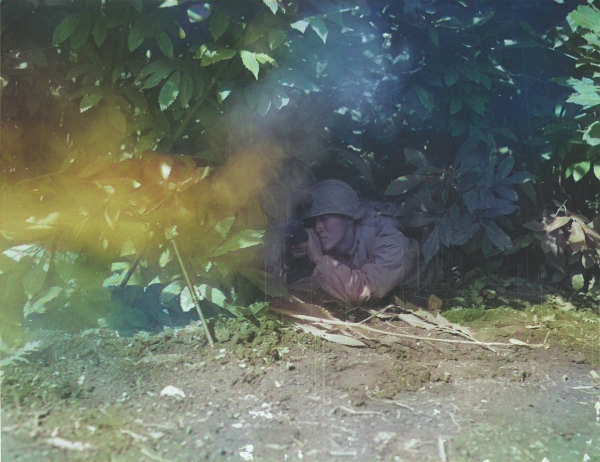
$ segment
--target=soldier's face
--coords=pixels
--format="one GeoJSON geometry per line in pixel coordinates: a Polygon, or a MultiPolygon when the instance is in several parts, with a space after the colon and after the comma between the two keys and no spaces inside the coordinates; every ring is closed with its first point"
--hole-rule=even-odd
{"type": "Polygon", "coordinates": [[[348,240],[351,221],[343,215],[333,214],[327,214],[316,217],[314,227],[324,252],[336,251],[347,250],[343,248],[348,240]]]}

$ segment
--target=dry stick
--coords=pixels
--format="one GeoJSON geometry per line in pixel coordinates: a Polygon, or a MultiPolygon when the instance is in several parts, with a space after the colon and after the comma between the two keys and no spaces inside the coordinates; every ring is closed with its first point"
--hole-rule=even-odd
{"type": "MultiPolygon", "coordinates": [[[[290,314],[283,310],[273,309],[274,311],[304,320],[327,324],[358,328],[381,334],[426,341],[430,341],[448,343],[465,344],[478,345],[483,347],[494,346],[508,346],[513,347],[516,345],[509,343],[487,342],[460,340],[442,339],[430,338],[412,335],[389,332],[363,325],[359,323],[353,323],[336,320],[330,320],[304,315],[294,314],[290,314]]],[[[530,346],[525,344],[524,346],[530,346]]]]}
{"type": "MultiPolygon", "coordinates": [[[[472,341],[478,343],[479,341],[469,334],[467,334],[459,330],[454,329],[443,326],[444,325],[434,324],[428,320],[414,314],[424,322],[431,326],[435,330],[443,332],[448,333],[462,337],[472,341]]],[[[492,352],[497,353],[495,349],[490,346],[483,346],[487,349],[492,352]]],[[[386,322],[386,324],[393,328],[398,327],[393,325],[390,322],[386,322]]]]}
{"type": "Polygon", "coordinates": [[[183,273],[188,289],[190,293],[203,326],[206,335],[211,348],[214,348],[214,342],[211,334],[209,330],[201,308],[194,288],[181,256],[177,245],[174,237],[170,237],[169,239],[171,242],[177,258],[183,273]]]}
{"type": "Polygon", "coordinates": [[[388,305],[382,309],[371,314],[372,315],[363,320],[359,322],[359,324],[363,324],[365,323],[374,317],[375,317],[383,313],[390,308],[392,308],[396,306],[394,305],[388,305]]]}
{"type": "Polygon", "coordinates": [[[128,283],[128,282],[137,268],[148,247],[150,243],[151,242],[148,242],[136,258],[132,265],[130,267],[126,274],[124,279],[119,286],[119,289],[123,289],[128,283]]]}
{"type": "Polygon", "coordinates": [[[446,452],[445,443],[446,441],[440,437],[438,437],[438,451],[440,459],[440,462],[448,462],[447,454],[446,452]]]}

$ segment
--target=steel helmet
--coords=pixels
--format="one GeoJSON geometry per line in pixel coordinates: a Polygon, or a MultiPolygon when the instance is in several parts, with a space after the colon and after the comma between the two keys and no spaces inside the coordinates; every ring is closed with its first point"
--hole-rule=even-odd
{"type": "Polygon", "coordinates": [[[308,206],[303,214],[302,218],[307,219],[326,214],[341,214],[350,217],[355,220],[360,219],[363,215],[361,208],[361,203],[355,190],[343,181],[332,179],[322,181],[316,184],[311,197],[312,201],[308,206]]]}

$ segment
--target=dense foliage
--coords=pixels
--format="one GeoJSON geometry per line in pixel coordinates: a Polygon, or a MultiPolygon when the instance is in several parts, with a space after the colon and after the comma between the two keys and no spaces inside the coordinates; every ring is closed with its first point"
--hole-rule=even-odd
{"type": "Polygon", "coordinates": [[[424,260],[439,265],[487,261],[495,269],[513,254],[548,260],[552,281],[567,280],[578,290],[589,290],[598,274],[600,247],[597,216],[600,210],[600,79],[600,11],[595,1],[585,5],[539,0],[524,2],[407,0],[402,2],[258,0],[143,2],[139,0],[59,2],[3,0],[2,5],[2,145],[3,206],[1,283],[3,294],[3,339],[8,339],[25,314],[66,307],[67,313],[89,311],[93,320],[111,303],[106,287],[161,283],[166,296],[177,296],[186,310],[199,298],[240,313],[256,312],[264,303],[242,309],[258,299],[253,286],[273,295],[282,294],[281,282],[263,272],[264,251],[260,246],[264,230],[285,223],[296,190],[315,169],[318,178],[336,176],[349,182],[367,198],[390,200],[407,233],[422,240],[424,260]],[[190,269],[197,298],[184,290],[186,268],[190,269]]]}

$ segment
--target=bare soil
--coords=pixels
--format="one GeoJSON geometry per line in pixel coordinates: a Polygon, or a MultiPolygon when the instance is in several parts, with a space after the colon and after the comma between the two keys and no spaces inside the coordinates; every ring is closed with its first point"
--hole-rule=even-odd
{"type": "MultiPolygon", "coordinates": [[[[95,329],[76,334],[47,331],[31,332],[40,345],[25,355],[4,359],[2,396],[2,462],[25,461],[262,461],[533,461],[600,461],[600,385],[590,373],[600,365],[600,324],[594,311],[566,311],[554,306],[537,305],[523,309],[495,308],[480,314],[467,324],[480,341],[508,342],[511,337],[530,344],[547,342],[545,348],[499,347],[493,352],[479,346],[410,339],[389,343],[370,341],[368,348],[355,348],[320,340],[274,318],[261,317],[257,326],[246,320],[219,320],[216,325],[216,348],[208,347],[202,328],[195,323],[181,329],[167,329],[157,334],[139,333],[127,339],[108,329],[95,329]]],[[[403,332],[433,339],[453,337],[375,318],[369,322],[371,326],[403,328],[403,332]]],[[[468,314],[450,311],[448,317],[468,314]]]]}

